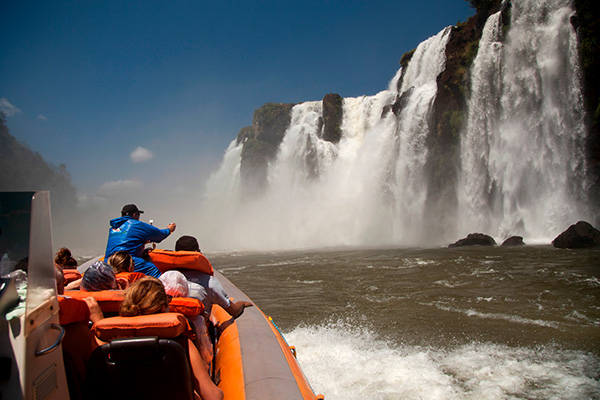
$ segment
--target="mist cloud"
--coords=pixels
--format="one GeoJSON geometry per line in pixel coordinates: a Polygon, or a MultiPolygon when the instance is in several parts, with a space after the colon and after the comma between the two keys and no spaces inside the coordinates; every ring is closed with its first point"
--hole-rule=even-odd
{"type": "Polygon", "coordinates": [[[138,163],[147,161],[153,158],[153,153],[150,151],[140,146],[138,146],[130,155],[131,160],[135,163],[138,163]]]}
{"type": "Polygon", "coordinates": [[[42,114],[39,114],[37,118],[41,120],[46,121],[48,120],[48,118],[42,114]]]}
{"type": "Polygon", "coordinates": [[[130,190],[134,189],[138,189],[143,186],[142,182],[135,180],[124,179],[126,180],[111,181],[107,182],[102,185],[98,191],[98,195],[107,196],[124,193],[130,190]]]}
{"type": "Polygon", "coordinates": [[[22,111],[9,102],[6,98],[0,98],[0,111],[5,112],[3,113],[7,116],[11,116],[22,112],[22,111]]]}

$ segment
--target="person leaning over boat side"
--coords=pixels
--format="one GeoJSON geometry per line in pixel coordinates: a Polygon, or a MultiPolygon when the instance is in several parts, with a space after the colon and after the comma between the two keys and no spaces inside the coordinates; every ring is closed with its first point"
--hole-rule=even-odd
{"type": "MultiPolygon", "coordinates": [[[[156,314],[164,312],[169,312],[169,300],[162,282],[158,279],[153,277],[148,277],[135,281],[126,292],[125,297],[120,307],[119,312],[120,316],[125,317],[131,317],[141,315],[145,315],[156,314]]],[[[191,340],[187,338],[188,342],[188,351],[189,359],[192,371],[194,388],[196,392],[202,400],[222,400],[224,396],[222,390],[215,385],[208,373],[208,366],[202,359],[198,350],[191,340]]]]}
{"type": "Polygon", "coordinates": [[[127,251],[133,258],[135,265],[135,272],[140,272],[148,276],[159,277],[161,273],[152,262],[143,259],[144,245],[149,242],[160,242],[170,235],[177,228],[175,223],[168,224],[167,228],[160,229],[139,220],[140,216],[144,211],[139,210],[135,204],[126,204],[121,211],[122,216],[111,220],[108,239],[105,254],[105,259],[107,259],[116,252],[122,250],[127,251]]]}
{"type": "MultiPolygon", "coordinates": [[[[247,301],[232,301],[216,278],[209,274],[199,271],[187,269],[177,269],[182,272],[189,282],[189,297],[197,298],[202,301],[205,307],[204,315],[207,320],[210,316],[213,304],[217,304],[227,311],[232,317],[237,318],[241,315],[246,307],[251,307],[253,304],[247,301]]],[[[179,238],[176,243],[175,251],[184,251],[201,252],[196,237],[185,235],[179,238]]]]}
{"type": "MultiPolygon", "coordinates": [[[[214,357],[213,350],[213,344],[211,342],[205,317],[201,314],[194,317],[190,316],[187,317],[190,322],[193,323],[196,330],[196,334],[195,343],[203,359],[207,364],[211,363],[214,357]]],[[[159,279],[160,279],[164,286],[166,294],[173,297],[190,297],[189,288],[190,288],[190,284],[186,277],[179,271],[175,270],[170,270],[163,273],[159,279]]]]}

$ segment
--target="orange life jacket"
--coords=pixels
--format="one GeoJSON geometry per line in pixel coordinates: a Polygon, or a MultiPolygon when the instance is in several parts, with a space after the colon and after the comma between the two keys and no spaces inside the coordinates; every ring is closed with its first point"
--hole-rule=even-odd
{"type": "Polygon", "coordinates": [[[159,270],[162,273],[175,269],[188,269],[197,270],[214,276],[214,270],[209,260],[200,252],[184,251],[175,251],[155,249],[149,252],[151,260],[159,270]]]}
{"type": "Polygon", "coordinates": [[[146,275],[142,273],[138,272],[121,272],[117,274],[116,275],[117,278],[122,278],[127,279],[127,280],[130,284],[139,279],[146,277],[146,275]]]}

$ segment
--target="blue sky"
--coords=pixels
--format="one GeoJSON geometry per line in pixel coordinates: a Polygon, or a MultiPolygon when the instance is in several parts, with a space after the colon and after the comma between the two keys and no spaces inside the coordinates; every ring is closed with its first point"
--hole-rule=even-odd
{"type": "Polygon", "coordinates": [[[80,194],[88,196],[103,195],[113,189],[126,190],[128,185],[159,189],[168,183],[184,178],[200,185],[209,174],[216,169],[229,143],[243,126],[251,125],[253,111],[268,102],[300,102],[320,99],[329,91],[347,97],[371,95],[385,89],[399,67],[398,62],[402,54],[447,26],[465,20],[474,13],[465,0],[375,1],[231,1],[227,2],[187,1],[49,1],[3,0],[0,4],[0,107],[6,114],[10,133],[56,166],[65,163],[80,194]]]}

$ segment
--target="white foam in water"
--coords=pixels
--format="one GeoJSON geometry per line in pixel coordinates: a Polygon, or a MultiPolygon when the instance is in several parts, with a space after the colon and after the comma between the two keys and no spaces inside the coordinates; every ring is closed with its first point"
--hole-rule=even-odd
{"type": "Polygon", "coordinates": [[[581,399],[600,398],[600,383],[598,379],[600,360],[597,356],[581,351],[574,351],[551,347],[529,348],[516,347],[487,343],[474,343],[450,349],[397,346],[377,337],[367,328],[355,327],[348,323],[338,322],[322,326],[298,327],[285,335],[288,342],[297,348],[299,361],[315,392],[323,394],[327,400],[442,399],[581,399]]]}

